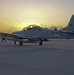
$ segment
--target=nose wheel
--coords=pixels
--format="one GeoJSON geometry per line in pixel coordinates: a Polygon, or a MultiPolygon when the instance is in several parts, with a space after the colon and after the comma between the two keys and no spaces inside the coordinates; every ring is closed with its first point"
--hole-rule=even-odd
{"type": "Polygon", "coordinates": [[[40,40],[39,45],[42,45],[44,43],[41,41],[40,40]]]}
{"type": "Polygon", "coordinates": [[[23,42],[19,42],[19,45],[22,46],[23,44],[23,42]]]}
{"type": "Polygon", "coordinates": [[[14,41],[14,44],[16,44],[16,41],[14,41]]]}

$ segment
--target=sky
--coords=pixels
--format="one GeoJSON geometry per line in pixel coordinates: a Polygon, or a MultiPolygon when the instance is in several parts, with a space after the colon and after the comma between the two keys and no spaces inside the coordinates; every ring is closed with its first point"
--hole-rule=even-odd
{"type": "Polygon", "coordinates": [[[71,17],[74,13],[74,0],[0,0],[0,31],[5,32],[13,32],[19,30],[20,30],[25,27],[29,25],[34,24],[45,27],[49,28],[53,26],[64,27],[66,27],[71,17]]]}

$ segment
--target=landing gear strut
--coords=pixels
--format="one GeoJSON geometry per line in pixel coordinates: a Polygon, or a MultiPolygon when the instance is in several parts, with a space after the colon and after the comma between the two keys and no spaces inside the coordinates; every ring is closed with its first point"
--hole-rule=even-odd
{"type": "Polygon", "coordinates": [[[40,40],[39,45],[42,45],[44,43],[41,41],[40,40]]]}
{"type": "Polygon", "coordinates": [[[21,47],[23,44],[23,42],[20,41],[19,44],[21,47]]]}
{"type": "Polygon", "coordinates": [[[40,40],[39,45],[42,45],[43,43],[41,37],[40,40]]]}
{"type": "Polygon", "coordinates": [[[16,41],[14,41],[14,44],[16,44],[16,41]]]}

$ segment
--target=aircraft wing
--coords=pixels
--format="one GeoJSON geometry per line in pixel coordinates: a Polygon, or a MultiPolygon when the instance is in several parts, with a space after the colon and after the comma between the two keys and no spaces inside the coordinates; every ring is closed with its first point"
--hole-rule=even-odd
{"type": "Polygon", "coordinates": [[[23,35],[19,34],[14,34],[4,33],[0,32],[0,35],[5,35],[7,40],[14,41],[14,44],[16,44],[16,42],[19,42],[19,45],[22,46],[24,42],[25,43],[35,43],[39,42],[39,45],[42,45],[42,39],[37,37],[37,36],[28,35],[28,36],[23,35]]]}
{"type": "Polygon", "coordinates": [[[11,34],[8,33],[0,32],[0,37],[2,35],[6,35],[7,36],[11,34]]]}
{"type": "Polygon", "coordinates": [[[18,34],[12,34],[1,32],[0,31],[0,36],[4,35],[5,36],[8,38],[21,39],[28,39],[32,40],[39,39],[37,38],[39,37],[30,35],[26,36],[18,34]]]}
{"type": "Polygon", "coordinates": [[[9,37],[20,38],[24,38],[24,36],[17,34],[12,34],[8,33],[0,32],[0,36],[5,35],[3,36],[9,37]]]}

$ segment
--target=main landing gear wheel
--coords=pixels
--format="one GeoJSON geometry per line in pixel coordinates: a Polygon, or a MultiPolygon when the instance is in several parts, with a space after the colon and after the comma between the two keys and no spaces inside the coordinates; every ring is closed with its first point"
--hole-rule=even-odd
{"type": "Polygon", "coordinates": [[[40,40],[39,45],[42,45],[44,43],[41,41],[40,40]]]}
{"type": "Polygon", "coordinates": [[[16,41],[14,41],[14,44],[16,44],[16,41]]]}
{"type": "Polygon", "coordinates": [[[19,45],[22,46],[23,44],[23,42],[19,42],[19,45]]]}

